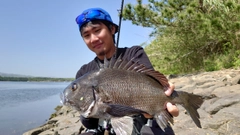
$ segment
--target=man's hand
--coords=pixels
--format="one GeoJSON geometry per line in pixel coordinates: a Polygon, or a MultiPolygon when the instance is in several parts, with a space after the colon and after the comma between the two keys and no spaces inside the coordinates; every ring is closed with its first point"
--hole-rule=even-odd
{"type": "MultiPolygon", "coordinates": [[[[173,103],[168,102],[166,105],[166,107],[168,111],[172,116],[177,117],[179,115],[179,111],[176,105],[171,104],[173,103]]],[[[175,86],[171,83],[169,81],[170,88],[169,86],[168,90],[165,91],[165,94],[168,96],[170,96],[174,90],[175,88],[175,86]]]]}
{"type": "MultiPolygon", "coordinates": [[[[165,107],[166,107],[166,108],[171,115],[175,117],[177,117],[179,115],[179,111],[176,105],[171,104],[173,103],[168,102],[165,107]]],[[[165,92],[166,95],[169,96],[171,95],[175,88],[175,86],[171,83],[169,82],[170,87],[165,92]]],[[[144,117],[149,119],[150,118],[154,117],[146,113],[143,113],[144,117]]]]}

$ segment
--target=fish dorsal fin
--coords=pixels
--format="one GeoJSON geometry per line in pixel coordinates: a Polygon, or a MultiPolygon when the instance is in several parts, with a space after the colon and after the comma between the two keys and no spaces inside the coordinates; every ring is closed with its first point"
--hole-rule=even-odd
{"type": "Polygon", "coordinates": [[[160,83],[161,83],[164,88],[168,88],[169,86],[169,84],[167,78],[161,73],[153,69],[149,68],[148,68],[142,64],[139,64],[139,60],[135,57],[129,60],[125,59],[122,59],[122,55],[121,53],[117,59],[113,58],[112,57],[110,61],[108,61],[105,57],[104,62],[104,68],[108,68],[117,69],[126,70],[136,72],[142,73],[147,75],[153,78],[159,82],[160,83]]]}
{"type": "Polygon", "coordinates": [[[103,68],[116,68],[120,69],[123,64],[123,62],[121,58],[122,53],[121,55],[120,53],[120,55],[116,60],[113,56],[110,60],[110,62],[106,57],[105,55],[104,60],[104,64],[103,68]]]}
{"type": "Polygon", "coordinates": [[[161,73],[153,69],[147,69],[146,66],[144,70],[144,68],[139,69],[139,71],[148,75],[152,77],[158,81],[158,82],[162,84],[162,85],[165,89],[166,90],[169,86],[168,79],[161,73]]]}

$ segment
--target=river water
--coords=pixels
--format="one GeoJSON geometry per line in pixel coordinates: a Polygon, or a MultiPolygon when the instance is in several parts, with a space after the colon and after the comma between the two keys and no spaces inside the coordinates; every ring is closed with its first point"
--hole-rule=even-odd
{"type": "Polygon", "coordinates": [[[58,105],[61,105],[60,100],[59,93],[62,92],[65,87],[70,83],[68,82],[12,82],[0,81],[0,135],[21,135],[26,131],[34,128],[44,124],[51,114],[55,112],[54,108],[58,105]]]}

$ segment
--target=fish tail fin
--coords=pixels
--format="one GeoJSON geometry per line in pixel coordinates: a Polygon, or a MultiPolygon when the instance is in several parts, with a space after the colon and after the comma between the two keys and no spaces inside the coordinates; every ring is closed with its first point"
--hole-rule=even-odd
{"type": "Polygon", "coordinates": [[[175,103],[181,104],[186,110],[196,125],[200,128],[201,128],[201,124],[199,119],[200,117],[198,112],[197,111],[198,107],[199,109],[200,107],[204,101],[202,97],[202,96],[189,93],[181,91],[174,91],[172,94],[173,97],[177,97],[173,99],[175,103]],[[178,101],[175,101],[176,100],[178,101]]]}

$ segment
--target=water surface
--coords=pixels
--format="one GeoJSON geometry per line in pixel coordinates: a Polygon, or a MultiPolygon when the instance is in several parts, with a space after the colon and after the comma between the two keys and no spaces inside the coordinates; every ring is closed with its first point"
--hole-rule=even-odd
{"type": "Polygon", "coordinates": [[[26,131],[44,124],[51,114],[55,112],[54,108],[58,105],[62,105],[60,103],[59,93],[63,91],[63,90],[70,82],[10,82],[0,81],[0,135],[21,135],[26,131]]]}

